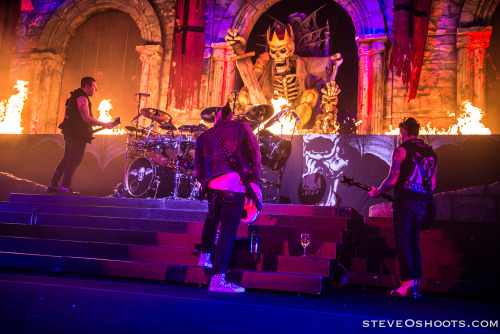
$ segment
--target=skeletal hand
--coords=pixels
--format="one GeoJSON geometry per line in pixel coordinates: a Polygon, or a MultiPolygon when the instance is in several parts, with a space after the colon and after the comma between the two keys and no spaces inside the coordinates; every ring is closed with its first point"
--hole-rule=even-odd
{"type": "Polygon", "coordinates": [[[233,46],[237,43],[241,43],[241,45],[245,45],[246,43],[245,39],[241,36],[240,37],[239,33],[237,29],[228,29],[228,33],[225,37],[226,43],[231,46],[233,46]]]}
{"type": "Polygon", "coordinates": [[[338,95],[341,91],[335,81],[331,81],[326,83],[326,89],[324,88],[321,89],[322,95],[322,100],[321,104],[323,105],[327,105],[331,104],[336,105],[338,102],[338,95]]]}

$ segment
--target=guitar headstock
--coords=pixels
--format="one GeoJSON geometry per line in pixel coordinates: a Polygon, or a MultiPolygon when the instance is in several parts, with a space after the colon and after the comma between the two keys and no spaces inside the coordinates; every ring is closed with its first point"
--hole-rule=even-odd
{"type": "Polygon", "coordinates": [[[350,178],[345,175],[342,175],[342,180],[341,178],[340,182],[345,184],[349,186],[351,186],[355,184],[355,182],[353,178],[350,178]]]}
{"type": "Polygon", "coordinates": [[[120,117],[116,117],[113,121],[112,123],[113,127],[114,127],[120,124],[121,122],[120,117]]]}

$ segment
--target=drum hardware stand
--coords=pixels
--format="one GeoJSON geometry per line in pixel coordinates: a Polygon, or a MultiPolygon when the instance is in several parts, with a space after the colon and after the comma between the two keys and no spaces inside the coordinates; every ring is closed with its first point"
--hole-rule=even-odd
{"type": "Polygon", "coordinates": [[[134,95],[139,95],[139,97],[137,109],[137,114],[135,118],[136,122],[136,139],[138,136],[138,128],[139,118],[141,114],[140,115],[141,104],[141,100],[143,96],[145,97],[149,97],[150,95],[151,94],[143,93],[138,93],[134,95]]]}
{"type": "Polygon", "coordinates": [[[182,137],[182,134],[178,139],[178,143],[177,147],[178,151],[176,165],[176,171],[175,178],[174,191],[173,196],[170,196],[169,199],[174,199],[176,200],[183,199],[178,196],[178,193],[180,185],[180,180],[182,176],[182,174],[180,171],[181,148],[182,141],[181,139],[182,137]]]}

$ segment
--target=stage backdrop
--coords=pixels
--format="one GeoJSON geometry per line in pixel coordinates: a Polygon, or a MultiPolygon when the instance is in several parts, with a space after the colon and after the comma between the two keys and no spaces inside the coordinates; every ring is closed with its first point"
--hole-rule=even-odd
{"type": "MultiPolygon", "coordinates": [[[[388,174],[392,151],[397,144],[397,136],[369,135],[294,135],[292,139],[292,153],[284,171],[280,195],[297,204],[320,205],[351,207],[366,216],[370,206],[384,200],[370,198],[368,193],[358,188],[345,186],[339,182],[340,177],[344,174],[363,184],[378,186],[388,174]]],[[[489,184],[500,181],[500,135],[478,135],[472,136],[455,135],[451,136],[422,136],[438,153],[438,182],[436,192],[455,190],[478,185],[489,184]]],[[[48,185],[54,170],[63,153],[63,135],[0,135],[0,172],[7,172],[17,177],[48,185]]],[[[113,187],[122,182],[126,173],[125,149],[127,136],[97,135],[92,144],[88,146],[82,163],[75,174],[72,186],[84,196],[106,196],[111,194],[113,187]]],[[[262,175],[264,179],[273,181],[277,180],[277,173],[264,166],[262,175]]],[[[264,189],[264,195],[271,200],[277,196],[277,190],[273,186],[264,189]]],[[[273,147],[262,147],[263,153],[269,154],[273,147]]]]}

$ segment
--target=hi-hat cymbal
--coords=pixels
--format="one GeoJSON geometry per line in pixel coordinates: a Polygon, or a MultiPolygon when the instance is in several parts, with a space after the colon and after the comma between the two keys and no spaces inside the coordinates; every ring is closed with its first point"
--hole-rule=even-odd
{"type": "Polygon", "coordinates": [[[172,118],[169,114],[161,110],[153,108],[142,108],[140,111],[141,114],[146,117],[153,120],[160,122],[169,122],[173,119],[172,118]]]}
{"type": "Polygon", "coordinates": [[[159,122],[159,127],[164,130],[173,131],[177,130],[177,129],[172,123],[166,122],[159,122]]]}
{"type": "Polygon", "coordinates": [[[250,109],[246,110],[244,114],[252,115],[255,118],[262,123],[263,122],[269,119],[274,113],[274,108],[270,105],[264,104],[260,104],[262,105],[255,105],[250,108],[250,109]]]}
{"type": "Polygon", "coordinates": [[[130,132],[136,132],[137,129],[135,127],[131,126],[125,126],[125,130],[129,131],[130,132]]]}
{"type": "Polygon", "coordinates": [[[208,123],[214,123],[216,114],[221,108],[219,107],[210,107],[201,111],[201,118],[207,122],[208,123]]]}
{"type": "Polygon", "coordinates": [[[133,134],[137,133],[138,136],[141,137],[147,133],[147,130],[141,129],[142,128],[137,129],[136,127],[130,126],[125,126],[125,131],[126,129],[129,133],[133,134]]]}

